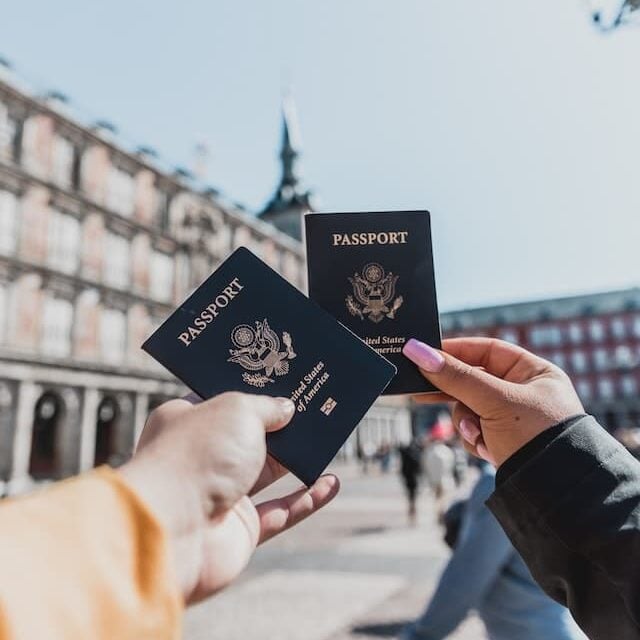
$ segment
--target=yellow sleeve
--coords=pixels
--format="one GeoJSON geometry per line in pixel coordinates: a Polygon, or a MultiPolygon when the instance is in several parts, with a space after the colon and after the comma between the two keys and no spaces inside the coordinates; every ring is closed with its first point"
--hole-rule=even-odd
{"type": "Polygon", "coordinates": [[[89,640],[162,640],[179,638],[183,604],[172,577],[167,541],[163,530],[145,505],[114,471],[104,467],[80,477],[62,482],[28,497],[0,502],[0,640],[89,640]]]}

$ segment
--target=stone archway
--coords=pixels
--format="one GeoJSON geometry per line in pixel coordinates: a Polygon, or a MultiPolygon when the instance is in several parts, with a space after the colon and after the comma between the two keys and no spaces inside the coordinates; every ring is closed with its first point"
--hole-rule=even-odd
{"type": "Polygon", "coordinates": [[[60,457],[59,444],[60,434],[65,415],[65,404],[61,396],[53,390],[47,390],[42,393],[35,405],[33,418],[31,444],[28,473],[34,480],[53,479],[60,477],[60,457]]]}
{"type": "Polygon", "coordinates": [[[94,459],[94,466],[98,466],[104,464],[109,464],[117,453],[117,433],[118,425],[121,415],[121,409],[117,399],[113,396],[108,395],[104,397],[98,406],[96,414],[96,429],[94,459]]]}

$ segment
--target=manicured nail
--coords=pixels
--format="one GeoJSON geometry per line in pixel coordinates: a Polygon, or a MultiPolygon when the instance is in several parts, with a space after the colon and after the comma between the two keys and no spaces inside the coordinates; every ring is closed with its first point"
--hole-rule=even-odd
{"type": "Polygon", "coordinates": [[[428,345],[422,342],[412,338],[406,342],[403,348],[403,354],[420,368],[428,372],[435,373],[441,371],[445,364],[445,360],[443,356],[440,352],[428,345]]]}
{"type": "Polygon", "coordinates": [[[280,405],[282,410],[283,415],[286,417],[293,415],[295,410],[295,406],[292,400],[288,398],[281,397],[276,398],[280,405]]]}
{"type": "Polygon", "coordinates": [[[477,423],[473,420],[469,418],[465,418],[460,421],[459,425],[459,429],[461,434],[465,441],[474,446],[477,440],[480,435],[480,429],[477,423]]]}

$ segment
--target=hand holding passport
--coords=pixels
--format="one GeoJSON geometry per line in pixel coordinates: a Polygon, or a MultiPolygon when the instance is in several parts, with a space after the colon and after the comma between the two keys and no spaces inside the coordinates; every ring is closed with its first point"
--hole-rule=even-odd
{"type": "Polygon", "coordinates": [[[163,324],[142,347],[204,399],[231,390],[292,398],[297,410],[289,426],[267,436],[268,452],[309,486],[314,483],[376,399],[388,387],[388,393],[416,393],[434,390],[401,354],[403,342],[414,336],[438,347],[440,343],[430,241],[429,215],[426,211],[401,213],[317,214],[306,215],[310,300],[244,247],[235,251],[163,324]]]}

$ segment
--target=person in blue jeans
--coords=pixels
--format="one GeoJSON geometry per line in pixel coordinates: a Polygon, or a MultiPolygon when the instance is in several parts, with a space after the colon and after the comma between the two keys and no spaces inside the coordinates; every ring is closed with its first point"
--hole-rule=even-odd
{"type": "Polygon", "coordinates": [[[568,610],[548,597],[534,581],[529,571],[493,515],[484,503],[495,490],[495,469],[483,460],[480,464],[480,477],[465,506],[457,543],[431,600],[421,617],[402,631],[400,640],[441,640],[454,631],[471,610],[477,610],[491,640],[583,640],[585,637],[573,620],[568,610]]]}

